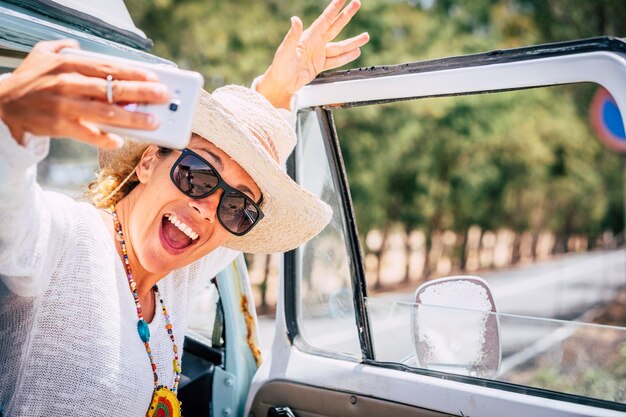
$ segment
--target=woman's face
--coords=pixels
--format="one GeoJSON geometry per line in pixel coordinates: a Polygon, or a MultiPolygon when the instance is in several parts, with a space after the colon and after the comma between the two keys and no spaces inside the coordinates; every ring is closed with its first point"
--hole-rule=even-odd
{"type": "MultiPolygon", "coordinates": [[[[223,190],[220,189],[205,198],[193,199],[182,193],[170,180],[170,169],[182,152],[174,151],[165,155],[158,155],[157,147],[151,146],[144,154],[136,172],[141,182],[128,197],[132,198],[131,211],[127,225],[131,229],[130,239],[135,256],[145,271],[164,276],[171,271],[189,264],[202,257],[223,244],[232,235],[218,222],[217,209],[223,190]]],[[[247,195],[255,201],[260,201],[261,193],[257,185],[241,166],[220,149],[201,137],[194,135],[188,147],[212,164],[226,183],[247,195]]]]}

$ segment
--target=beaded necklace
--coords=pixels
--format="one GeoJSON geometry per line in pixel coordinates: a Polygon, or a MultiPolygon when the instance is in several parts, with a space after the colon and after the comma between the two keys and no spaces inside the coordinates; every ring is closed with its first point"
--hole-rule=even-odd
{"type": "Polygon", "coordinates": [[[157,298],[159,299],[163,315],[166,323],[165,327],[172,342],[174,357],[173,361],[174,381],[171,390],[166,386],[159,385],[157,370],[149,343],[150,337],[150,333],[148,325],[143,316],[141,307],[138,296],[136,283],[133,277],[121,224],[118,219],[117,213],[114,204],[110,208],[112,213],[116,232],[116,239],[120,242],[123,256],[126,273],[130,289],[135,302],[138,319],[137,326],[137,330],[140,338],[144,344],[151,366],[154,378],[154,389],[152,401],[146,415],[150,417],[155,416],[164,417],[181,416],[181,404],[176,395],[179,383],[181,371],[181,363],[178,354],[178,348],[176,344],[169,315],[157,285],[154,285],[153,289],[157,298]]]}

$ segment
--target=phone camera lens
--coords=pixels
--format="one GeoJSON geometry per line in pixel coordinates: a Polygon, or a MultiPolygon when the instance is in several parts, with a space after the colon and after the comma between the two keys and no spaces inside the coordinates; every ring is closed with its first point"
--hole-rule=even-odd
{"type": "Polygon", "coordinates": [[[179,106],[180,105],[176,102],[171,102],[169,105],[169,110],[173,112],[176,112],[178,110],[179,106]]]}

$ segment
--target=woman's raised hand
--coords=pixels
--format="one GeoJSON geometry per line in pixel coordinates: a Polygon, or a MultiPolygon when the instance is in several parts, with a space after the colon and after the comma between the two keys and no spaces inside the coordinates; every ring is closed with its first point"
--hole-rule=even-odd
{"type": "Polygon", "coordinates": [[[290,29],[279,47],[269,68],[262,76],[257,85],[257,91],[265,96],[275,107],[288,108],[292,96],[299,89],[311,81],[322,71],[338,67],[348,63],[360,56],[360,48],[370,40],[367,32],[339,42],[332,42],[350,21],[360,7],[360,1],[352,0],[349,5],[342,10],[346,0],[333,0],[325,10],[311,25],[307,30],[303,31],[303,25],[299,17],[292,17],[290,29]]]}
{"type": "Polygon", "coordinates": [[[112,75],[112,94],[116,102],[138,102],[157,103],[166,101],[169,97],[166,86],[158,82],[157,75],[145,70],[110,62],[102,62],[69,54],[58,53],[64,48],[79,48],[79,44],[72,40],[39,42],[17,69],[8,77],[0,81],[0,118],[9,128],[14,138],[21,144],[25,131],[36,135],[72,138],[101,147],[119,147],[122,140],[119,136],[104,132],[95,125],[99,123],[138,129],[154,129],[159,126],[152,116],[142,113],[127,111],[120,106],[107,103],[107,76],[112,75]]]}

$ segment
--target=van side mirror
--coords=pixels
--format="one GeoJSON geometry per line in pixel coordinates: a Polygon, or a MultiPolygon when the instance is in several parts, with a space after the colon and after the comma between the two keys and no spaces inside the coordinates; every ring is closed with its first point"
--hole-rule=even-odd
{"type": "Polygon", "coordinates": [[[433,280],[420,285],[416,291],[414,299],[415,304],[412,313],[412,327],[415,357],[419,368],[491,379],[497,375],[501,360],[499,323],[492,294],[486,282],[481,278],[473,276],[456,276],[433,280]]]}

